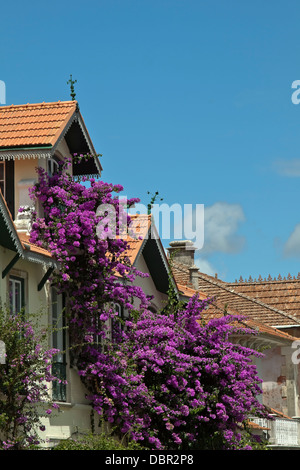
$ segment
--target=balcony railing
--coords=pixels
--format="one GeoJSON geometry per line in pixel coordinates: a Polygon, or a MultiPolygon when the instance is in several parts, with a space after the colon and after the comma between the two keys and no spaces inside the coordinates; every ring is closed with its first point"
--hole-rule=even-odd
{"type": "Polygon", "coordinates": [[[275,417],[275,420],[270,420],[258,418],[251,418],[251,420],[263,428],[268,429],[267,431],[264,431],[266,435],[267,440],[270,447],[287,448],[291,448],[300,447],[300,421],[297,419],[290,419],[275,417]]]}

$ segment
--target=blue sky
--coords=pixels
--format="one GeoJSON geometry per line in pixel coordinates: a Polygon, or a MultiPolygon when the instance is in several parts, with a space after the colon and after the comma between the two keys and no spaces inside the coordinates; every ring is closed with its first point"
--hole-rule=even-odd
{"type": "Polygon", "coordinates": [[[76,97],[97,152],[102,153],[103,177],[105,181],[123,184],[127,197],[139,197],[146,205],[150,197],[147,193],[158,191],[165,204],[205,204],[204,248],[197,253],[197,263],[202,270],[230,281],[243,277],[297,275],[300,270],[300,212],[299,208],[300,178],[300,106],[292,103],[292,83],[300,78],[299,1],[179,0],[139,0],[57,1],[48,2],[26,1],[2,2],[0,20],[0,79],[6,83],[6,105],[70,99],[67,81],[71,73],[76,80],[76,97]]]}

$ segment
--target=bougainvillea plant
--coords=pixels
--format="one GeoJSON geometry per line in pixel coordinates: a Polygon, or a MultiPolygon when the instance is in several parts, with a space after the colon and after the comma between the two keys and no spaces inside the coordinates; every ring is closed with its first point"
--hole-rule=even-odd
{"type": "Polygon", "coordinates": [[[131,220],[127,210],[139,199],[126,200],[125,206],[118,196],[123,188],[119,185],[114,185],[90,179],[88,185],[76,182],[68,172],[71,162],[67,159],[60,164],[60,168],[55,175],[51,176],[42,168],[38,168],[39,183],[31,189],[31,197],[41,203],[44,216],[38,217],[36,212],[33,213],[31,232],[31,241],[39,246],[46,247],[57,261],[61,262],[61,271],[54,276],[56,285],[60,292],[67,295],[70,318],[70,327],[73,344],[80,344],[94,340],[98,335],[98,342],[105,338],[109,319],[116,315],[115,303],[121,303],[129,311],[136,307],[135,300],[140,309],[148,305],[148,300],[141,288],[132,284],[136,276],[147,276],[132,267],[126,255],[127,241],[119,234],[130,228],[131,220]],[[106,208],[112,208],[115,218],[114,237],[111,233],[112,222],[106,208]]]}
{"type": "Polygon", "coordinates": [[[52,375],[51,364],[52,359],[58,351],[54,349],[47,349],[46,344],[47,333],[40,328],[37,336],[34,322],[24,318],[24,313],[20,312],[13,315],[5,308],[0,307],[0,336],[5,346],[5,357],[4,363],[0,364],[0,449],[4,450],[33,448],[31,446],[38,446],[43,440],[43,433],[45,429],[42,418],[50,415],[58,406],[49,399],[49,384],[58,379],[52,375]]]}
{"type": "MultiPolygon", "coordinates": [[[[79,372],[89,391],[89,399],[101,418],[107,420],[122,434],[126,434],[150,449],[224,448],[235,449],[242,447],[241,425],[251,415],[266,416],[256,397],[261,391],[259,387],[260,382],[251,358],[256,352],[230,342],[229,336],[237,327],[237,318],[227,315],[220,319],[203,322],[202,313],[209,301],[200,301],[194,298],[186,305],[174,311],[166,309],[157,315],[148,311],[148,300],[142,290],[134,284],[135,276],[143,274],[133,270],[125,255],[128,245],[126,239],[118,236],[125,226],[130,225],[130,217],[113,192],[118,194],[123,188],[92,179],[88,186],[74,181],[67,171],[70,161],[61,165],[61,171],[50,177],[44,170],[39,169],[39,183],[32,189],[32,196],[42,204],[43,216],[34,215],[31,234],[31,241],[48,249],[61,264],[61,270],[51,279],[68,298],[70,333],[72,342],[79,345],[76,357],[79,372]],[[108,319],[116,319],[115,302],[123,306],[129,317],[123,326],[115,322],[115,334],[108,334],[108,319]],[[118,226],[113,235],[104,213],[97,210],[99,206],[113,207],[118,226]]],[[[240,332],[250,334],[249,330],[241,328],[240,332]]],[[[130,206],[137,200],[133,199],[127,202],[130,206]]]]}
{"type": "Polygon", "coordinates": [[[242,317],[227,315],[221,318],[203,323],[200,316],[209,301],[200,301],[194,298],[174,315],[156,314],[146,310],[135,319],[128,320],[124,331],[119,330],[119,339],[103,352],[90,348],[90,356],[92,360],[81,373],[91,392],[90,399],[100,415],[119,428],[122,433],[129,432],[131,436],[145,447],[159,449],[230,449],[251,448],[251,438],[245,447],[244,441],[245,431],[244,424],[250,416],[269,417],[263,406],[258,403],[257,396],[261,394],[260,381],[252,361],[253,356],[262,357],[260,353],[230,342],[230,334],[254,334],[251,329],[237,326],[242,317]]]}

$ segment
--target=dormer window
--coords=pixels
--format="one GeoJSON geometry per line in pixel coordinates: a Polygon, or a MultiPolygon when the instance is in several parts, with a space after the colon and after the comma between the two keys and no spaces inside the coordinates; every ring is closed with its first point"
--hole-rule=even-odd
{"type": "Polygon", "coordinates": [[[100,176],[102,167],[81,115],[77,100],[46,103],[38,103],[22,105],[0,106],[1,131],[0,136],[0,186],[13,220],[17,218],[19,207],[26,205],[23,196],[19,192],[18,184],[22,181],[22,192],[24,188],[23,182],[31,180],[36,178],[35,166],[40,166],[45,170],[46,174],[55,175],[57,171],[59,163],[64,157],[68,157],[72,163],[74,153],[91,155],[95,157],[76,162],[74,173],[73,166],[69,170],[75,177],[80,178],[84,176],[96,178],[100,176]]]}
{"type": "Polygon", "coordinates": [[[47,167],[48,174],[50,177],[53,176],[58,172],[60,159],[59,158],[58,156],[54,155],[53,157],[49,158],[48,163],[48,169],[47,167]]]}

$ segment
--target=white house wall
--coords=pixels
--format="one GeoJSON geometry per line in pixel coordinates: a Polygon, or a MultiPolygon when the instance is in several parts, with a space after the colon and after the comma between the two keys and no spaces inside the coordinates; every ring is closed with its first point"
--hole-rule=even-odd
{"type": "Polygon", "coordinates": [[[292,362],[292,355],[293,351],[291,347],[285,347],[277,346],[264,351],[264,358],[260,362],[260,377],[263,381],[262,387],[263,389],[263,404],[284,414],[291,417],[300,415],[297,390],[298,372],[297,368],[292,362]]]}
{"type": "MultiPolygon", "coordinates": [[[[8,291],[8,282],[9,274],[24,278],[25,280],[25,294],[26,312],[35,314],[43,311],[45,320],[48,323],[49,300],[48,297],[47,288],[45,287],[40,291],[38,291],[38,286],[46,271],[41,264],[29,262],[23,259],[19,259],[12,269],[3,280],[1,277],[0,288],[1,303],[6,305],[8,298],[7,299],[8,291]]],[[[11,261],[15,257],[16,253],[6,248],[0,247],[0,267],[1,273],[11,261]]]]}
{"type": "MultiPolygon", "coordinates": [[[[56,441],[70,436],[78,430],[85,431],[90,429],[90,415],[91,409],[85,398],[86,391],[76,370],[68,368],[67,373],[68,386],[67,384],[67,403],[60,404],[60,412],[47,419],[43,420],[47,430],[40,435],[44,438],[51,440],[47,445],[51,445],[52,440],[56,441]]],[[[38,285],[44,276],[46,269],[43,265],[20,259],[4,279],[0,278],[0,295],[2,306],[8,305],[8,292],[9,274],[21,277],[25,280],[25,301],[26,305],[25,309],[27,314],[39,314],[40,326],[51,325],[49,282],[38,292],[38,285]]],[[[0,247],[0,271],[1,273],[15,256],[17,254],[6,248],[0,247]]],[[[48,347],[52,347],[50,335],[48,347]]]]}
{"type": "MultiPolygon", "coordinates": [[[[47,158],[42,157],[38,158],[38,153],[37,158],[15,159],[15,177],[14,181],[15,197],[15,214],[17,214],[20,206],[32,205],[32,201],[29,199],[28,190],[29,187],[35,184],[38,176],[36,170],[37,166],[47,170],[47,158]]],[[[70,158],[71,156],[70,151],[64,138],[57,147],[56,151],[60,157],[66,157],[70,158]]]]}
{"type": "Polygon", "coordinates": [[[134,284],[140,286],[147,295],[153,295],[154,297],[152,302],[158,311],[164,307],[165,307],[167,299],[167,295],[162,293],[157,290],[155,285],[150,274],[146,263],[144,258],[141,253],[136,262],[135,266],[138,270],[149,275],[148,277],[143,278],[137,277],[134,284]]]}

